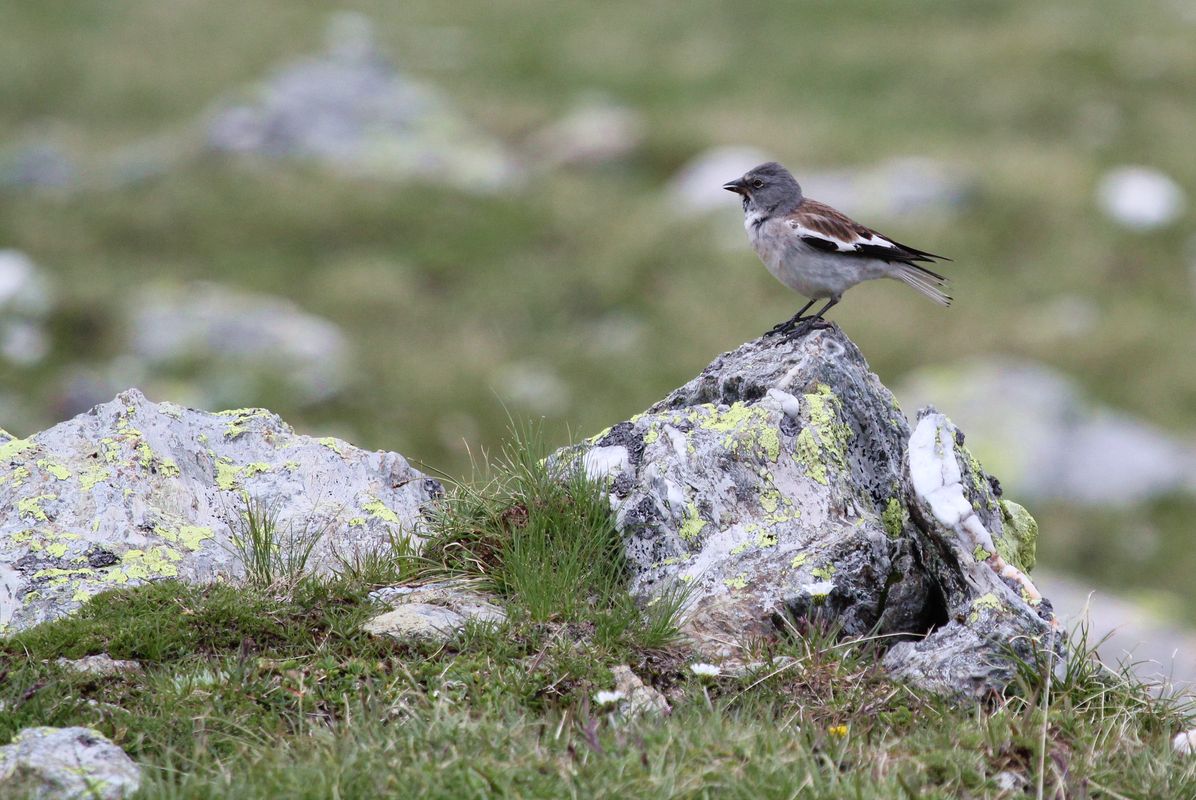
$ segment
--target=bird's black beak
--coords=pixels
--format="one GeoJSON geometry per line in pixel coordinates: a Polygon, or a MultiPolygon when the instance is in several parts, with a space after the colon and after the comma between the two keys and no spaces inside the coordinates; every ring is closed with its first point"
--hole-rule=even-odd
{"type": "Polygon", "coordinates": [[[741,195],[746,194],[746,186],[744,181],[742,178],[724,184],[721,188],[741,195]]]}

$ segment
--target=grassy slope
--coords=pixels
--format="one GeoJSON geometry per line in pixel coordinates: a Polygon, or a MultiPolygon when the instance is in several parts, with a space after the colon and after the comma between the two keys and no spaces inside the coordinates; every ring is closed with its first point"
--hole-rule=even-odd
{"type": "MultiPolygon", "coordinates": [[[[507,364],[531,361],[561,374],[572,395],[554,430],[592,431],[637,412],[725,350],[791,313],[795,299],[780,292],[746,249],[722,251],[709,221],[678,222],[661,210],[659,187],[683,160],[712,143],[751,143],[770,150],[799,170],[925,153],[976,171],[982,190],[976,204],[953,220],[874,220],[893,235],[955,256],[957,306],[946,314],[893,285],[860,287],[836,314],[887,383],[919,365],[993,351],[1038,357],[1079,376],[1094,395],[1178,430],[1196,430],[1196,371],[1183,368],[1196,329],[1185,252],[1191,222],[1149,237],[1109,228],[1092,204],[1093,181],[1110,164],[1147,162],[1196,187],[1188,139],[1196,124],[1196,54],[1176,3],[971,2],[750,4],[585,4],[387,3],[356,3],[376,20],[383,43],[405,67],[445,88],[469,114],[513,143],[565,110],[583,90],[598,89],[634,105],[648,120],[648,144],[629,165],[601,172],[539,175],[526,190],[492,198],[468,197],[432,184],[413,187],[342,181],[300,165],[255,169],[232,163],[189,162],[159,180],[105,193],[0,195],[0,245],[22,248],[59,277],[66,306],[56,320],[56,360],[31,371],[0,368],[0,379],[44,412],[29,428],[53,421],[52,390],[62,361],[106,358],[116,350],[118,310],[130,287],[158,277],[209,278],[285,295],[345,326],[361,354],[357,383],[338,403],[300,409],[284,394],[251,398],[307,429],[332,430],[370,447],[393,449],[456,474],[467,463],[463,442],[493,446],[505,416],[495,389],[507,364]],[[591,347],[594,326],[613,313],[641,321],[646,334],[627,352],[603,355],[591,347]],[[1065,297],[1091,301],[1099,314],[1095,328],[1069,334],[1065,297]]],[[[213,99],[286,59],[318,48],[329,4],[263,0],[241,4],[74,1],[6,4],[0,13],[0,141],[55,135],[92,161],[144,137],[184,134],[213,99]]],[[[1164,501],[1131,520],[1139,531],[1127,535],[1122,518],[1034,508],[1044,525],[1047,562],[1075,567],[1118,586],[1167,587],[1192,608],[1196,552],[1186,545],[1193,503],[1164,501]]]]}
{"type": "Polygon", "coordinates": [[[407,645],[366,636],[359,626],[372,613],[365,592],[395,575],[357,573],[331,581],[300,580],[288,593],[274,588],[191,587],[169,581],[97,596],[75,618],[49,623],[0,642],[0,743],[28,725],[92,725],[111,737],[146,768],[140,798],[600,797],[779,798],[1005,797],[996,776],[1006,770],[1043,787],[1047,796],[1186,798],[1196,792],[1196,761],[1172,755],[1169,737],[1193,723],[1192,708],[1154,698],[1133,680],[1102,668],[1079,643],[1064,671],[1047,683],[1048,664],[1027,665],[1010,693],[960,708],[893,683],[876,667],[878,641],[838,642],[829,632],[804,628],[755,645],[761,666],[747,677],[698,678],[687,668],[696,658],[676,636],[669,614],[629,615],[621,570],[596,562],[562,580],[579,553],[617,552],[618,537],[601,505],[602,493],[580,481],[560,487],[531,459],[519,456],[482,489],[460,489],[434,527],[427,561],[395,560],[398,573],[458,574],[490,586],[507,606],[509,621],[495,628],[475,627],[447,646],[407,645]],[[672,715],[628,721],[595,703],[595,691],[611,688],[611,666],[628,663],[644,681],[667,694],[672,715]],[[142,661],[146,672],[106,678],[80,676],[57,666],[53,659],[101,652],[142,661]]]}

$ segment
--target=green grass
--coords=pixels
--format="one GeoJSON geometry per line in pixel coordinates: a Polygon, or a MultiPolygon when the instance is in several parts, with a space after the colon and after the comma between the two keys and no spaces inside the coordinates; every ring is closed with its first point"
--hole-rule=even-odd
{"type": "Polygon", "coordinates": [[[606,488],[589,480],[577,464],[550,462],[541,425],[513,426],[512,435],[492,462],[485,463],[472,484],[460,484],[439,508],[432,535],[424,546],[422,557],[438,571],[480,578],[494,591],[512,600],[533,622],[592,618],[595,640],[609,645],[629,636],[644,647],[662,647],[675,637],[674,621],[687,599],[682,585],[663,593],[645,609],[640,609],[627,591],[627,568],[622,539],[613,523],[606,488]]]}
{"type": "Polygon", "coordinates": [[[6,715],[0,727],[0,742],[28,724],[91,724],[110,736],[146,767],[142,798],[372,797],[398,792],[410,797],[794,797],[998,797],[994,775],[1008,769],[1034,784],[1040,775],[1048,796],[1184,797],[1196,790],[1196,763],[1171,755],[1169,737],[1193,721],[1190,708],[1153,696],[1127,676],[1107,671],[1081,645],[1046,694],[1043,667],[1029,664],[1010,695],[959,709],[891,682],[876,668],[877,642],[839,642],[824,634],[774,645],[755,674],[702,682],[687,672],[685,652],[631,660],[638,675],[668,693],[672,715],[629,722],[595,707],[590,696],[608,686],[612,656],[577,631],[532,622],[528,615],[500,630],[474,630],[448,648],[416,649],[363,636],[355,628],[363,606],[341,593],[311,594],[291,606],[244,592],[236,596],[245,612],[229,616],[230,591],[162,584],[93,599],[79,619],[49,624],[6,641],[0,654],[6,715]],[[145,659],[147,673],[99,679],[72,675],[45,660],[101,650],[107,644],[114,653],[145,659]],[[131,629],[172,644],[120,649],[120,632],[131,629]]]}

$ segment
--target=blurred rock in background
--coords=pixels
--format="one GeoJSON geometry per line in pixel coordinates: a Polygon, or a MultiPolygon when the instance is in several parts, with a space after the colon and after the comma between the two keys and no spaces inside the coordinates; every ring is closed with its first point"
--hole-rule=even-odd
{"type": "Polygon", "coordinates": [[[1151,612],[1148,606],[1108,591],[1094,589],[1089,581],[1076,580],[1054,571],[1037,570],[1034,576],[1035,583],[1051,601],[1065,629],[1069,631],[1086,630],[1088,644],[1096,646],[1102,660],[1109,665],[1132,663],[1138,676],[1162,688],[1193,692],[1196,688],[1196,637],[1190,629],[1164,616],[1151,612]]]}
{"type": "Polygon", "coordinates": [[[581,100],[574,108],[562,117],[537,131],[530,137],[527,144],[528,158],[548,168],[566,166],[594,167],[626,159],[643,143],[646,125],[641,115],[633,109],[603,96],[592,96],[581,100]]]}
{"type": "Polygon", "coordinates": [[[330,19],[325,53],[283,64],[257,86],[246,88],[220,103],[207,122],[207,144],[216,151],[279,158],[291,157],[319,162],[357,176],[394,179],[417,177],[443,182],[469,191],[490,192],[517,182],[522,171],[501,143],[466,120],[439,91],[404,74],[377,48],[371,21],[361,13],[339,12],[330,19]]]}
{"type": "Polygon", "coordinates": [[[944,215],[957,213],[973,201],[978,187],[977,178],[952,165],[926,156],[905,156],[887,159],[871,167],[852,167],[830,170],[811,170],[797,176],[805,194],[859,218],[892,218],[910,215],[944,215]]]}
{"type": "MultiPolygon", "coordinates": [[[[684,165],[670,180],[666,189],[667,197],[671,205],[684,216],[693,213],[705,213],[732,207],[739,201],[721,188],[724,183],[739,177],[754,166],[775,159],[770,154],[756,148],[740,146],[721,146],[710,148],[699,154],[684,165]]],[[[736,218],[737,225],[742,219],[736,218]]]]}
{"type": "MultiPolygon", "coordinates": [[[[829,170],[808,169],[799,163],[787,163],[802,187],[804,195],[827,203],[852,215],[893,218],[904,215],[952,213],[962,208],[972,199],[977,187],[977,179],[956,168],[930,157],[893,157],[871,167],[847,167],[829,170]]],[[[728,208],[729,196],[721,187],[723,183],[738,177],[751,168],[774,158],[761,151],[747,147],[716,147],[703,152],[680,169],[668,185],[669,197],[686,212],[705,212],[728,208]]]]}
{"type": "Polygon", "coordinates": [[[41,139],[7,146],[0,153],[0,189],[21,189],[25,188],[48,189],[64,189],[73,186],[78,181],[78,167],[65,148],[52,140],[41,139]]]}
{"type": "Polygon", "coordinates": [[[1124,506],[1178,491],[1196,491],[1196,449],[1168,432],[1125,413],[1088,401],[1073,379],[1052,368],[1036,362],[1006,358],[986,358],[945,366],[925,367],[909,375],[896,392],[908,414],[925,405],[934,405],[957,421],[968,433],[968,445],[1016,497],[1028,500],[1058,500],[1090,506],[1124,506]]]}
{"type": "Polygon", "coordinates": [[[537,415],[560,414],[566,413],[571,391],[565,381],[548,365],[532,361],[521,361],[514,363],[502,365],[495,376],[497,394],[500,400],[513,403],[522,412],[529,411],[537,415]]]}
{"type": "Polygon", "coordinates": [[[168,397],[179,404],[214,410],[261,404],[263,397],[283,395],[299,408],[327,401],[344,390],[355,366],[350,342],[336,324],[301,309],[289,299],[201,281],[188,283],[164,283],[148,286],[130,294],[118,338],[120,353],[107,361],[67,363],[59,372],[54,414],[62,418],[81,413],[128,387],[140,387],[153,396],[168,397]]]}
{"type": "Polygon", "coordinates": [[[126,348],[155,372],[184,367],[206,389],[209,404],[221,407],[251,398],[263,390],[261,384],[282,384],[300,404],[318,403],[342,391],[352,370],[348,340],[337,325],[302,310],[288,299],[243,291],[207,282],[150,286],[131,299],[126,348]]]}
{"type": "Polygon", "coordinates": [[[49,353],[50,341],[45,328],[46,317],[53,307],[53,296],[49,280],[38,266],[25,254],[16,250],[0,250],[0,358],[14,365],[29,366],[40,362],[49,353]]]}

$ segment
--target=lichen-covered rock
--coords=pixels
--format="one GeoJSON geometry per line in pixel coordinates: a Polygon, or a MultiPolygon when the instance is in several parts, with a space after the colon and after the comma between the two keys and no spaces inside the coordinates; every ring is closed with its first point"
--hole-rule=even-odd
{"type": "Polygon", "coordinates": [[[999,499],[998,484],[986,474],[964,445],[964,435],[944,416],[929,408],[922,412],[910,440],[907,465],[913,496],[911,511],[923,536],[918,538],[921,561],[936,580],[948,613],[948,621],[919,642],[897,642],[884,659],[892,672],[940,693],[977,694],[1006,685],[1016,671],[1009,652],[1027,661],[1050,650],[1060,655],[1063,641],[1051,609],[1026,574],[1034,559],[1034,542],[1037,526],[1024,508],[999,499]]]}
{"type": "Polygon", "coordinates": [[[55,800],[120,800],[135,793],[140,786],[140,768],[126,753],[96,730],[80,727],[62,728],[38,727],[21,730],[10,744],[0,748],[0,795],[55,800]]]}
{"type": "Polygon", "coordinates": [[[872,375],[858,349],[837,329],[816,331],[796,341],[778,337],[761,338],[717,358],[703,373],[643,413],[556,457],[560,462],[580,464],[591,476],[605,479],[633,571],[632,590],[646,600],[683,582],[690,590],[685,629],[710,657],[737,660],[753,639],[778,635],[790,619],[839,625],[844,635],[907,634],[928,650],[952,646],[934,633],[962,614],[958,627],[975,639],[963,662],[932,676],[903,671],[915,683],[956,694],[1000,686],[1007,674],[989,663],[1009,664],[1003,646],[1014,635],[1038,637],[1048,630],[1049,609],[1028,591],[1024,571],[1032,564],[1034,525],[1022,508],[1002,501],[988,476],[956,440],[940,462],[957,462],[952,490],[938,499],[957,514],[946,523],[931,515],[909,476],[910,429],[890,392],[872,375]],[[983,528],[984,553],[961,538],[983,528]],[[965,502],[972,517],[961,513],[955,502],[965,502]]]}
{"type": "Polygon", "coordinates": [[[312,547],[306,567],[312,573],[328,573],[360,553],[384,547],[395,534],[420,537],[423,505],[443,492],[439,484],[416,470],[398,453],[363,451],[338,439],[300,436],[274,414],[261,409],[241,409],[214,414],[148,400],[134,389],[84,414],[23,440],[0,434],[0,632],[13,632],[71,612],[90,596],[102,590],[168,577],[197,582],[240,578],[246,571],[235,537],[244,537],[247,497],[273,512],[276,542],[312,547]]]}

